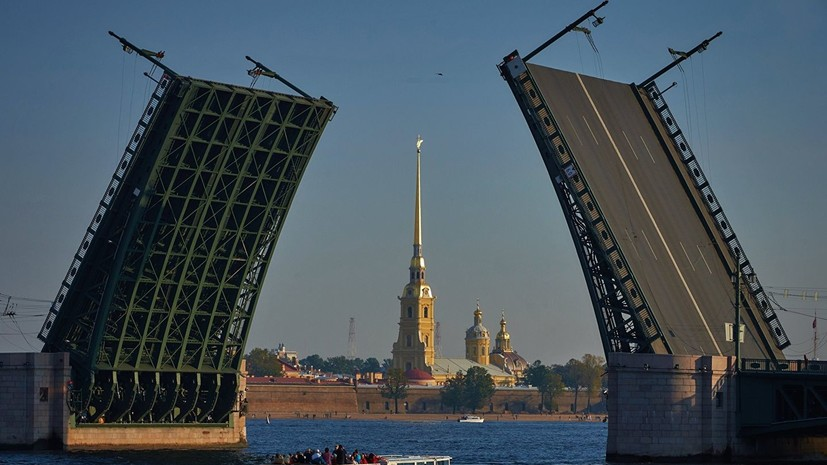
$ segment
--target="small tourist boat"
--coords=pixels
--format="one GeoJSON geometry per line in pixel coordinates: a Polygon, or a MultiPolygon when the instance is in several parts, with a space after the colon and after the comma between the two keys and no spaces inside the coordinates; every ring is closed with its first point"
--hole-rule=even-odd
{"type": "Polygon", "coordinates": [[[380,463],[383,465],[451,465],[451,456],[434,456],[430,455],[416,456],[388,455],[386,456],[382,456],[380,463]]]}
{"type": "Polygon", "coordinates": [[[484,418],[474,415],[462,415],[458,420],[458,422],[463,423],[482,423],[484,422],[484,418]]]}

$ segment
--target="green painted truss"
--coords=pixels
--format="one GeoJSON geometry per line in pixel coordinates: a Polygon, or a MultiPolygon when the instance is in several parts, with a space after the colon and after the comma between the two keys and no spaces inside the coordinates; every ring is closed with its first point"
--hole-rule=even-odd
{"type": "Polygon", "coordinates": [[[201,423],[228,422],[232,411],[242,408],[238,380],[245,344],[265,274],[292,199],[322,131],[336,110],[331,102],[199,80],[167,73],[162,76],[87,231],[40,333],[45,352],[69,352],[73,369],[71,408],[78,421],[96,422],[201,423]]]}

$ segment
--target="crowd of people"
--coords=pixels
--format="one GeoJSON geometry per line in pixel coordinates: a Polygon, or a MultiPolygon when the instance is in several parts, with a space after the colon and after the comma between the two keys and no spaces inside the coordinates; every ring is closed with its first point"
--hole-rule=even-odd
{"type": "Polygon", "coordinates": [[[292,454],[276,454],[273,458],[272,464],[304,464],[327,465],[352,464],[378,464],[382,463],[382,458],[374,453],[364,454],[360,453],[358,449],[354,449],[352,453],[348,453],[341,444],[337,444],[332,452],[326,447],[323,452],[318,449],[314,450],[309,448],[304,452],[298,451],[292,454]]]}

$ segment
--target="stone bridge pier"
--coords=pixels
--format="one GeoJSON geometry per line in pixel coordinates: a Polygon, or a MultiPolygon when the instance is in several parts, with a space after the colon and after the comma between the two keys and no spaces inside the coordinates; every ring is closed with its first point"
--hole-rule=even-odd
{"type": "Polygon", "coordinates": [[[827,380],[820,371],[796,361],[772,362],[743,360],[741,373],[734,374],[734,357],[613,353],[608,356],[608,381],[607,402],[609,417],[607,459],[611,461],[667,460],[671,461],[726,460],[776,463],[789,460],[824,462],[827,458],[827,419],[824,415],[822,392],[827,380]]]}

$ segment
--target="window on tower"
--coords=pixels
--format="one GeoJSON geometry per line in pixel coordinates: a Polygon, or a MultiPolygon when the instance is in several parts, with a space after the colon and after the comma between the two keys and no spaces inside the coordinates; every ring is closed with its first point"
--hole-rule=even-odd
{"type": "Polygon", "coordinates": [[[428,307],[424,307],[424,317],[427,318],[428,318],[428,307]]]}
{"type": "Polygon", "coordinates": [[[429,336],[427,335],[425,335],[425,346],[427,347],[429,344],[429,336]]]}
{"type": "Polygon", "coordinates": [[[412,318],[413,316],[412,306],[411,308],[410,305],[407,309],[407,314],[408,318],[412,318]]]}
{"type": "Polygon", "coordinates": [[[407,347],[411,347],[412,345],[412,337],[411,335],[407,335],[406,340],[407,347]]]}

